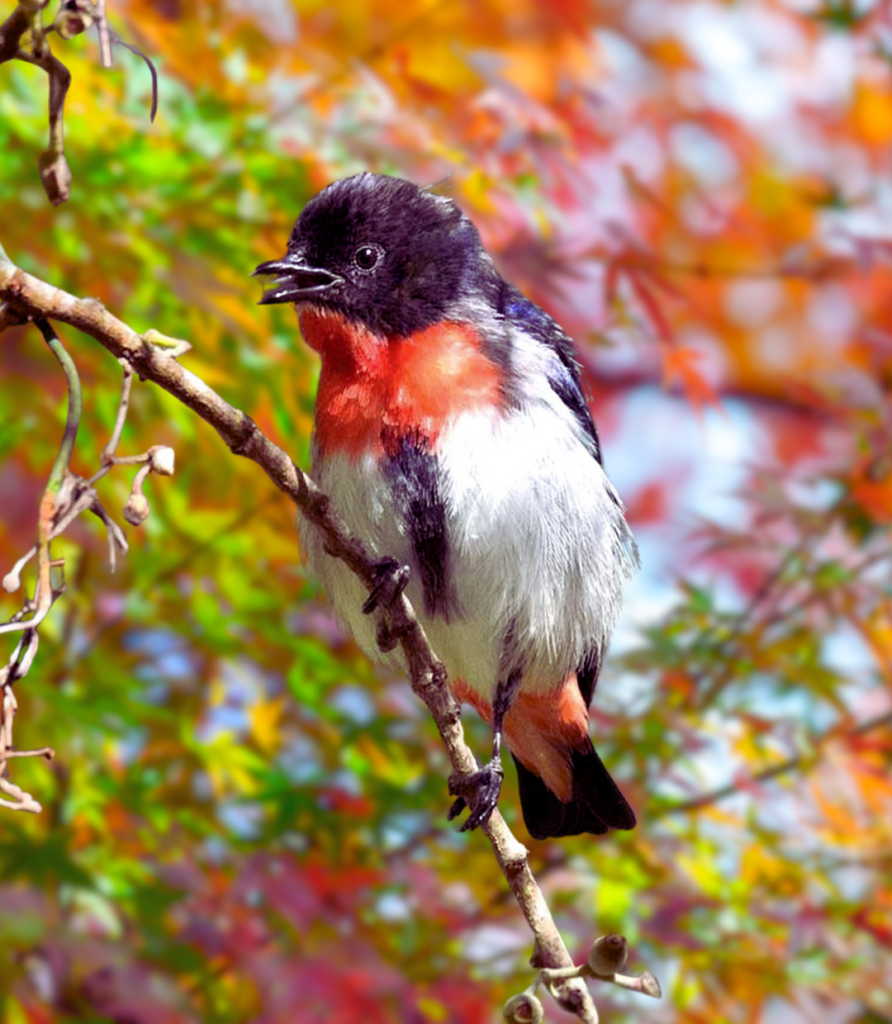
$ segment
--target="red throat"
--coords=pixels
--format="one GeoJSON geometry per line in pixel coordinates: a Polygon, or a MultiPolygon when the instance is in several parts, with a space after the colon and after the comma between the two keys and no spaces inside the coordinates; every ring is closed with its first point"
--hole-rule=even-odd
{"type": "Polygon", "coordinates": [[[433,449],[443,427],[461,413],[480,408],[496,408],[500,403],[500,376],[497,366],[482,353],[479,336],[470,324],[446,321],[394,341],[379,336],[337,314],[306,306],[298,315],[303,339],[323,357],[316,407],[316,442],[321,453],[345,452],[354,457],[367,453],[394,455],[405,437],[433,449]]]}

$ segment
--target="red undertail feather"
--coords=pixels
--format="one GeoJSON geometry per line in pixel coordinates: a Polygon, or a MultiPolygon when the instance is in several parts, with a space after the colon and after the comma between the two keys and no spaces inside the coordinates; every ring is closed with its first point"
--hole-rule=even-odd
{"type": "MultiPolygon", "coordinates": [[[[588,712],[575,675],[571,674],[557,691],[550,694],[519,694],[504,720],[504,739],[517,764],[523,818],[530,833],[536,839],[590,833],[601,834],[610,829],[632,829],[636,822],[634,813],[602,763],[592,744],[588,730],[588,712]]],[[[463,681],[450,683],[457,699],[470,704],[491,725],[491,708],[463,681]]]]}

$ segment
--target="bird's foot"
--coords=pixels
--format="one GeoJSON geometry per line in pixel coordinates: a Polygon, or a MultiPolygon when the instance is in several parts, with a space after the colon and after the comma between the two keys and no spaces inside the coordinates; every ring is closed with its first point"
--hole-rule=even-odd
{"type": "Polygon", "coordinates": [[[408,566],[402,565],[395,559],[387,558],[378,563],[373,570],[373,585],[369,595],[362,607],[363,614],[370,614],[382,605],[386,606],[392,603],[403,591],[409,582],[410,570],[408,566]]]}
{"type": "Polygon", "coordinates": [[[458,830],[462,832],[472,830],[485,823],[496,808],[504,774],[500,759],[496,758],[480,770],[469,776],[451,776],[449,782],[449,793],[457,796],[448,813],[448,820],[454,820],[467,806],[471,813],[458,830]]]}
{"type": "Polygon", "coordinates": [[[399,639],[391,628],[389,609],[402,593],[409,582],[410,570],[408,566],[402,565],[394,559],[388,557],[376,565],[373,574],[373,585],[369,595],[362,607],[363,614],[370,614],[379,609],[382,613],[376,627],[376,639],[379,649],[386,653],[397,646],[399,639]]]}

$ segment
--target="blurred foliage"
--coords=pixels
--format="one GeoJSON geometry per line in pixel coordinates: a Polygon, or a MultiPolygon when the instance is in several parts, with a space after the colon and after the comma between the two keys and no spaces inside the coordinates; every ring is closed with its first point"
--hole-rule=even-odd
{"type": "MultiPolygon", "coordinates": [[[[141,61],[118,48],[113,71],[100,69],[95,39],[52,43],[73,74],[66,119],[72,200],[53,210],[36,176],[46,132],[46,82],[40,70],[17,62],[0,67],[0,200],[3,247],[20,266],[78,295],[98,297],[133,326],[191,340],[186,364],[306,465],[316,369],[288,309],[254,306],[260,290],[247,276],[258,262],[279,255],[302,203],[331,179],[368,168],[432,182],[445,177],[507,275],[573,331],[588,369],[609,458],[618,428],[652,429],[625,414],[661,384],[704,416],[733,395],[758,427],[735,520],[702,522],[684,539],[671,526],[684,485],[667,463],[646,466],[647,483],[627,497],[638,530],[665,537],[680,584],[669,611],[647,617],[639,641],[613,658],[593,709],[599,748],[641,813],[635,833],[530,844],[534,868],[579,959],[596,934],[620,930],[665,987],[661,1005],[605,990],[595,994],[606,1021],[883,1021],[892,1019],[892,730],[887,719],[892,672],[890,389],[892,374],[888,160],[892,139],[891,26],[888,3],[462,0],[358,0],[335,7],[310,0],[129,0],[110,9],[117,32],[152,55],[161,73],[160,115],[148,123],[149,77],[141,61]]],[[[481,835],[456,836],[445,822],[447,764],[427,716],[401,680],[378,676],[341,631],[301,564],[292,508],[253,465],[231,456],[211,431],[154,387],[135,385],[121,455],[164,443],[177,449],[177,477],[148,482],[152,514],[113,577],[99,524],[80,520],[60,543],[69,589],[44,625],[37,663],[18,689],[17,743],[57,748],[55,763],[17,762],[15,779],[45,804],[41,817],[0,816],[0,1017],[9,1024],[76,1020],[130,1022],[492,1022],[504,998],[528,984],[528,937],[481,835]]],[[[8,568],[33,541],[37,507],[65,420],[64,379],[34,328],[4,333],[0,370],[0,564],[8,568]]],[[[91,339],[62,331],[83,378],[87,405],[73,468],[89,476],[113,425],[121,371],[91,339]]],[[[117,470],[99,485],[107,508],[123,506],[130,482],[117,470]]],[[[514,779],[508,779],[501,807],[523,839],[514,779]]],[[[470,742],[485,751],[489,732],[469,715],[470,742]]],[[[3,620],[19,606],[3,594],[3,620]]]]}

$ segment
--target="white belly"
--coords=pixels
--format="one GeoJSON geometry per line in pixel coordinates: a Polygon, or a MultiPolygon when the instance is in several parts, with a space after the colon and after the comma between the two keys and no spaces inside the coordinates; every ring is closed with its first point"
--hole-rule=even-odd
{"type": "MultiPolygon", "coordinates": [[[[612,488],[601,467],[586,448],[565,411],[548,396],[505,415],[492,411],[464,415],[441,436],[437,449],[450,546],[450,563],[457,610],[447,618],[425,616],[420,573],[413,557],[408,530],[395,509],[389,485],[372,455],[355,462],[341,454],[316,461],[313,474],[351,530],[378,556],[395,558],[413,569],[407,593],[450,677],[463,679],[487,700],[493,698],[507,634],[524,668],[523,690],[553,690],[594,648],[603,655],[620,604],[622,580],[632,568],[631,538],[612,488]]],[[[367,590],[342,563],[325,554],[310,525],[302,524],[302,535],[309,559],[337,610],[369,657],[405,668],[399,650],[382,656],[375,643],[373,618],[360,612],[367,590]]]]}

